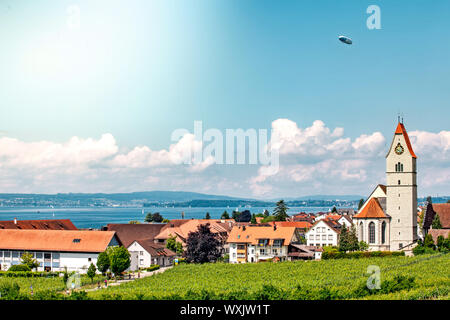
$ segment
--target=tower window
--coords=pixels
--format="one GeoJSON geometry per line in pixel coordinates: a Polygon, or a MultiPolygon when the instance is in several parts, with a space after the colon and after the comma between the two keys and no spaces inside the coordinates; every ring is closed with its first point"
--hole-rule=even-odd
{"type": "Polygon", "coordinates": [[[398,172],[403,172],[403,164],[399,162],[395,165],[395,171],[398,172]]]}
{"type": "Polygon", "coordinates": [[[398,185],[402,184],[401,183],[400,179],[399,181],[398,179],[398,185]]]}

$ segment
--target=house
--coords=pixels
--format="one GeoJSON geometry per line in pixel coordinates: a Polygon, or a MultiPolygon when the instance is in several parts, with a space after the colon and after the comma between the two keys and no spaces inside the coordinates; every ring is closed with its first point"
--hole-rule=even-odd
{"type": "Polygon", "coordinates": [[[230,258],[229,259],[230,263],[240,263],[265,261],[273,259],[280,261],[288,260],[288,249],[290,244],[301,241],[296,234],[296,228],[292,227],[264,226],[253,225],[249,226],[235,226],[231,231],[227,241],[229,245],[230,258]]]}
{"type": "Polygon", "coordinates": [[[38,220],[19,220],[15,219],[11,221],[0,221],[0,229],[31,229],[46,230],[78,230],[72,222],[68,219],[60,219],[38,220]]]}
{"type": "Polygon", "coordinates": [[[273,221],[268,223],[272,226],[275,225],[278,227],[294,227],[296,228],[295,233],[296,231],[296,235],[299,239],[303,237],[304,238],[307,231],[311,228],[313,224],[307,221],[273,221]]]}
{"type": "Polygon", "coordinates": [[[306,212],[302,212],[297,214],[292,215],[289,219],[291,221],[306,221],[312,224],[313,224],[314,220],[314,216],[313,216],[310,214],[304,213],[306,212]]]}
{"type": "Polygon", "coordinates": [[[288,252],[288,256],[290,261],[297,260],[320,260],[323,252],[323,249],[319,247],[314,246],[310,246],[302,244],[298,244],[292,243],[289,247],[288,252]]]}
{"type": "Polygon", "coordinates": [[[448,238],[450,234],[450,230],[448,229],[432,229],[429,231],[429,235],[430,233],[432,237],[434,242],[437,243],[437,239],[439,236],[443,236],[446,240],[448,238]]]}
{"type": "Polygon", "coordinates": [[[343,215],[336,221],[340,224],[346,227],[347,228],[351,228],[351,227],[353,223],[351,216],[347,215],[343,215]]]}
{"type": "Polygon", "coordinates": [[[342,226],[337,222],[331,219],[321,219],[314,224],[306,233],[306,240],[308,246],[315,246],[319,247],[328,246],[338,246],[339,240],[340,230],[342,226]]]}
{"type": "Polygon", "coordinates": [[[130,253],[131,259],[130,270],[137,270],[141,268],[147,268],[153,265],[159,265],[163,267],[169,266],[173,264],[173,261],[176,255],[176,253],[166,248],[161,244],[154,243],[153,239],[145,239],[141,240],[136,240],[131,243],[127,248],[130,253]]]}
{"type": "Polygon", "coordinates": [[[116,246],[121,244],[115,235],[115,232],[109,231],[91,231],[69,230],[32,230],[0,229],[0,262],[1,270],[6,270],[12,265],[21,264],[21,255],[25,252],[33,253],[33,256],[40,264],[37,271],[62,271],[66,268],[70,271],[85,273],[92,262],[96,266],[98,254],[104,251],[111,246],[116,246]]]}
{"type": "Polygon", "coordinates": [[[175,237],[175,240],[183,245],[183,248],[186,248],[188,236],[190,232],[197,232],[199,225],[209,224],[211,232],[217,234],[218,238],[221,242],[223,246],[223,254],[228,253],[228,246],[226,242],[228,235],[234,224],[234,220],[230,219],[225,220],[215,219],[177,219],[173,220],[160,230],[160,231],[154,238],[154,242],[157,243],[165,244],[170,237],[175,237]]]}
{"type": "Polygon", "coordinates": [[[437,204],[433,204],[433,210],[439,215],[439,219],[441,223],[442,227],[442,229],[450,229],[450,203],[441,203],[437,204]]]}
{"type": "Polygon", "coordinates": [[[154,241],[155,235],[156,237],[167,224],[153,223],[143,224],[109,224],[102,230],[109,231],[115,231],[117,237],[123,245],[124,247],[128,248],[134,241],[139,240],[149,239],[154,241]]]}

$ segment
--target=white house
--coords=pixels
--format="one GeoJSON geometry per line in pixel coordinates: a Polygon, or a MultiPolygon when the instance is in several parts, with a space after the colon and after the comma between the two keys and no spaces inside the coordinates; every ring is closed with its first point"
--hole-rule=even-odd
{"type": "Polygon", "coordinates": [[[137,270],[140,268],[147,268],[153,265],[160,265],[161,267],[168,266],[172,265],[174,259],[176,255],[176,253],[166,248],[161,244],[154,243],[153,239],[147,239],[143,240],[136,240],[127,248],[130,253],[131,257],[131,261],[130,270],[137,270]]]}
{"type": "Polygon", "coordinates": [[[33,253],[33,256],[40,264],[37,271],[62,271],[66,268],[70,271],[85,273],[92,262],[96,266],[98,254],[104,251],[110,246],[116,246],[120,244],[115,236],[115,232],[107,231],[54,230],[31,230],[9,229],[0,229],[0,262],[1,270],[6,270],[12,265],[21,264],[21,255],[25,252],[33,253]]]}
{"type": "Polygon", "coordinates": [[[316,222],[305,234],[308,247],[309,246],[316,246],[320,247],[327,246],[337,246],[339,241],[340,228],[340,224],[326,219],[323,219],[316,222]]]}

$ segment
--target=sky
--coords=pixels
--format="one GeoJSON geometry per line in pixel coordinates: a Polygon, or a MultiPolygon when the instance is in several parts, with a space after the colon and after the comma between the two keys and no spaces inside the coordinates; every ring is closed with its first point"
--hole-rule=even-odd
{"type": "Polygon", "coordinates": [[[418,158],[418,196],[450,195],[450,130],[449,126],[450,26],[448,1],[270,1],[264,0],[110,1],[20,1],[0,0],[0,192],[125,192],[151,190],[183,190],[263,199],[323,194],[369,194],[378,183],[385,183],[385,155],[401,112],[418,158]],[[213,157],[191,165],[176,163],[183,151],[206,147],[188,132],[178,142],[172,139],[173,131],[184,128],[193,133],[195,121],[202,121],[204,131],[208,129],[267,129],[282,140],[278,144],[279,168],[275,173],[262,164],[226,165],[217,163],[213,157]],[[370,4],[380,7],[381,29],[368,29],[366,22],[370,15],[366,11],[370,4]],[[337,40],[339,34],[352,38],[353,45],[346,45],[337,40]]]}

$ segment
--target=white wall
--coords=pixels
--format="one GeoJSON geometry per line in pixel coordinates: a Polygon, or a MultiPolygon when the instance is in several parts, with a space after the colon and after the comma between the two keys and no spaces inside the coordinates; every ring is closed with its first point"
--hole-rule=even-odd
{"type": "Polygon", "coordinates": [[[316,225],[306,232],[305,236],[306,236],[307,245],[322,246],[338,246],[338,234],[333,230],[323,221],[319,221],[316,225]]]}

